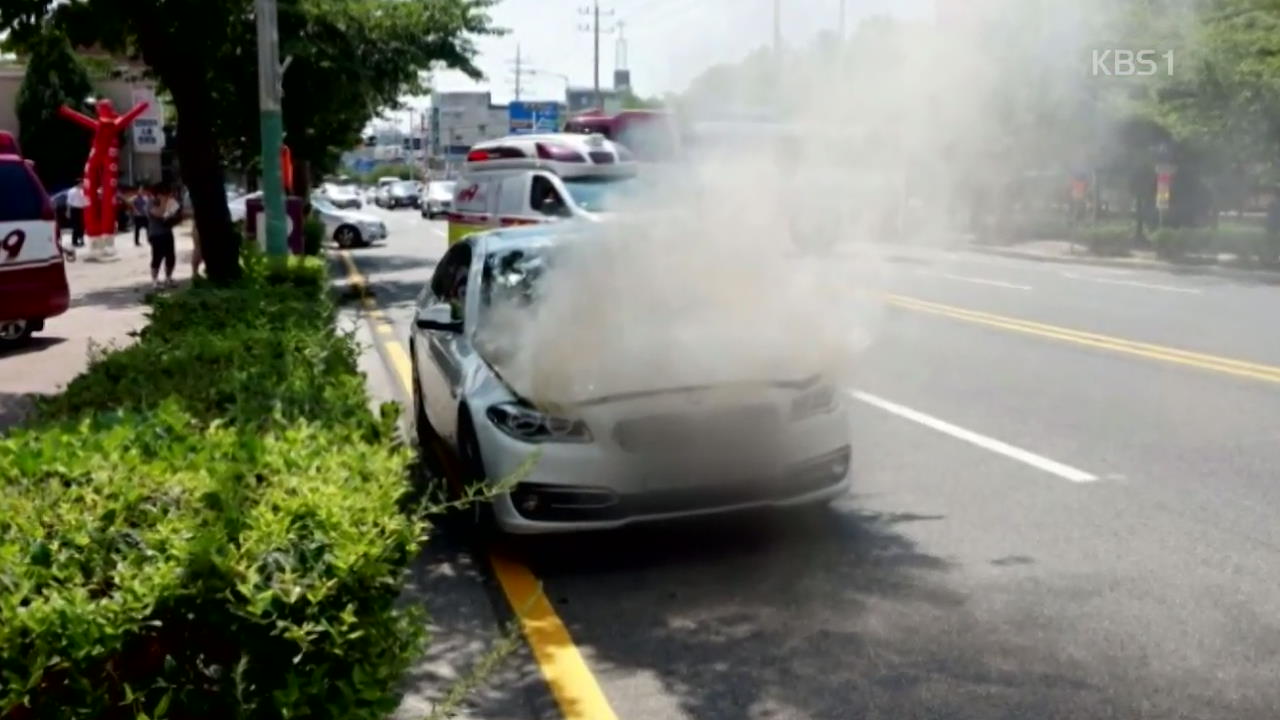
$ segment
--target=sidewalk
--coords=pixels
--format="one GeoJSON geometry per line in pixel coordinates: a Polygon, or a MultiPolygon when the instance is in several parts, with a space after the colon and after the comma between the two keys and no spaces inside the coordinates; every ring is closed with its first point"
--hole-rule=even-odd
{"type": "MultiPolygon", "coordinates": [[[[120,233],[116,239],[117,259],[106,262],[84,261],[85,248],[76,248],[79,259],[66,265],[71,295],[70,308],[66,313],[48,320],[44,330],[37,333],[27,346],[0,354],[0,432],[24,418],[31,408],[31,394],[54,394],[88,367],[90,347],[125,344],[132,341],[131,335],[146,324],[145,296],[151,289],[149,267],[150,249],[144,238],[140,247],[134,247],[132,233],[120,233]]],[[[189,225],[176,229],[178,264],[174,277],[181,283],[189,282],[192,246],[189,225]]],[[[69,244],[69,234],[63,240],[69,244]]]]}
{"type": "Polygon", "coordinates": [[[987,245],[973,242],[957,245],[955,249],[984,254],[1043,262],[1161,271],[1177,274],[1207,275],[1268,284],[1280,284],[1280,271],[1234,265],[1241,262],[1236,256],[1221,255],[1216,262],[1209,261],[1198,263],[1178,263],[1157,259],[1152,251],[1136,251],[1130,257],[1105,257],[1090,255],[1084,247],[1065,240],[1031,240],[1012,245],[987,245]]]}

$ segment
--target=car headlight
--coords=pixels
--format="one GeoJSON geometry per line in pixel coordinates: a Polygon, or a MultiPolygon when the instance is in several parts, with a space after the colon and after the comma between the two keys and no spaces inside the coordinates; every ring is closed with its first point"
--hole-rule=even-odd
{"type": "Polygon", "coordinates": [[[833,412],[837,409],[839,405],[836,386],[823,384],[800,395],[793,400],[791,411],[791,421],[798,421],[833,412]]]}
{"type": "Polygon", "coordinates": [[[583,443],[592,442],[592,435],[584,422],[580,420],[552,416],[515,402],[499,404],[489,407],[486,413],[489,420],[498,428],[512,438],[531,443],[554,442],[583,443]]]}

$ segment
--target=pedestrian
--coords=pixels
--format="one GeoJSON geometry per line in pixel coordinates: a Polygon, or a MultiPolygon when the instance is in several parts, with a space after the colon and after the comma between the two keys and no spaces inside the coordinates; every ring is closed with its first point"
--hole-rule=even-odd
{"type": "Polygon", "coordinates": [[[84,246],[85,218],[85,210],[88,205],[88,199],[81,182],[77,182],[67,193],[67,204],[72,233],[72,243],[75,248],[84,246]]]}
{"type": "Polygon", "coordinates": [[[130,200],[130,209],[134,234],[135,246],[141,246],[141,235],[148,225],[148,201],[147,192],[145,186],[139,186],[133,194],[130,200]]]}
{"type": "Polygon", "coordinates": [[[151,246],[151,274],[154,287],[160,289],[159,272],[162,264],[165,269],[165,286],[171,288],[175,285],[173,275],[176,263],[176,252],[173,229],[181,220],[181,206],[168,187],[162,184],[153,187],[148,205],[148,222],[147,233],[148,241],[151,246]]]}

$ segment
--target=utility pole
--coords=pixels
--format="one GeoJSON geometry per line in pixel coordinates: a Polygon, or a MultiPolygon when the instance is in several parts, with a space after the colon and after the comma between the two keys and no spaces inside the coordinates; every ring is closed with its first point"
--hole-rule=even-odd
{"type": "Polygon", "coordinates": [[[773,17],[774,37],[773,41],[775,56],[780,56],[782,51],[781,9],[781,0],[773,0],[773,17]]]}
{"type": "Polygon", "coordinates": [[[289,251],[286,234],[285,202],[281,162],[281,150],[283,133],[282,110],[282,72],[279,60],[276,0],[255,0],[257,38],[262,166],[263,178],[264,226],[267,254],[274,258],[285,258],[289,251]]]}
{"type": "Polygon", "coordinates": [[[514,99],[519,102],[522,98],[523,82],[523,77],[535,74],[534,70],[529,68],[527,58],[523,56],[521,46],[517,44],[517,51],[514,60],[508,61],[511,66],[514,77],[514,99]]]}
{"type": "MultiPolygon", "coordinates": [[[[602,32],[600,21],[602,16],[599,0],[593,0],[591,8],[582,8],[582,14],[592,16],[592,22],[590,28],[585,28],[593,33],[594,52],[593,57],[593,86],[596,106],[599,111],[604,112],[603,96],[600,85],[600,36],[602,32]]],[[[610,10],[604,13],[607,16],[612,16],[614,11],[610,10]]],[[[605,29],[605,33],[612,32],[605,29]]]]}
{"type": "Polygon", "coordinates": [[[521,51],[521,46],[517,43],[517,51],[515,61],[515,100],[519,101],[521,98],[522,64],[521,51]]]}
{"type": "Polygon", "coordinates": [[[284,119],[280,110],[280,98],[284,91],[280,76],[280,39],[275,24],[275,0],[255,0],[253,7],[257,22],[257,101],[262,139],[262,209],[265,215],[266,253],[274,258],[282,258],[289,253],[288,239],[285,235],[284,204],[284,179],[280,173],[280,149],[284,136],[284,119]]]}

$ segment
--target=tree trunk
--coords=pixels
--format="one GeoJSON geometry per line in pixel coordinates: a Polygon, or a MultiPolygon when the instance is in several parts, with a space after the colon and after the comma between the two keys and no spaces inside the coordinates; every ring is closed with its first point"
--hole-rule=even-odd
{"type": "Polygon", "coordinates": [[[211,107],[209,87],[202,68],[193,65],[181,56],[181,40],[155,24],[154,18],[144,15],[138,18],[138,33],[144,61],[155,71],[171,94],[178,117],[177,152],[182,180],[190,192],[207,276],[215,284],[231,284],[240,278],[240,238],[234,233],[227,204],[224,173],[211,120],[218,109],[211,107]]]}
{"type": "Polygon", "coordinates": [[[201,248],[209,279],[218,284],[229,284],[239,279],[241,271],[239,262],[240,238],[234,233],[226,201],[225,176],[216,149],[217,145],[209,120],[207,93],[201,82],[193,77],[185,77],[179,82],[167,82],[179,116],[178,153],[183,180],[190,191],[195,212],[196,226],[202,241],[201,248]]]}
{"type": "Polygon", "coordinates": [[[311,163],[304,159],[297,159],[295,163],[294,172],[294,190],[293,195],[301,198],[306,206],[309,206],[312,183],[311,182],[311,163]]]}

